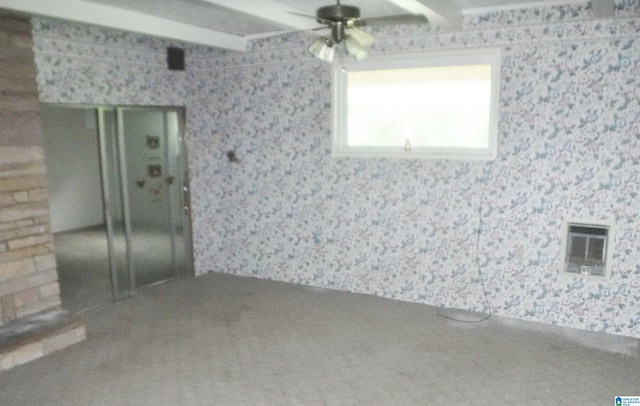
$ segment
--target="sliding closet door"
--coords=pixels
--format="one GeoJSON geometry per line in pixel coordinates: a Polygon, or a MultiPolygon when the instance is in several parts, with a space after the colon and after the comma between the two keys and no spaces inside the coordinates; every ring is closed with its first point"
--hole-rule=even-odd
{"type": "Polygon", "coordinates": [[[109,301],[111,292],[114,300],[128,297],[136,288],[183,274],[188,275],[193,273],[190,223],[188,209],[187,173],[183,155],[184,113],[180,108],[143,108],[43,106],[43,115],[51,189],[52,225],[57,227],[56,244],[61,286],[66,305],[79,310],[109,301]]]}
{"type": "Polygon", "coordinates": [[[122,193],[125,203],[125,225],[129,232],[129,270],[133,276],[131,283],[134,287],[145,285],[170,278],[187,269],[184,259],[186,255],[183,233],[183,213],[181,177],[180,120],[179,112],[141,108],[124,108],[117,110],[119,131],[121,166],[123,185],[122,193]]]}
{"type": "Polygon", "coordinates": [[[172,244],[174,256],[174,268],[178,274],[192,274],[191,251],[192,243],[190,239],[191,234],[190,230],[188,192],[187,184],[188,174],[186,170],[186,164],[183,160],[185,156],[183,149],[184,143],[183,135],[184,131],[182,111],[165,111],[167,146],[167,164],[169,173],[173,174],[171,185],[168,191],[170,204],[170,220],[172,237],[172,244]]]}

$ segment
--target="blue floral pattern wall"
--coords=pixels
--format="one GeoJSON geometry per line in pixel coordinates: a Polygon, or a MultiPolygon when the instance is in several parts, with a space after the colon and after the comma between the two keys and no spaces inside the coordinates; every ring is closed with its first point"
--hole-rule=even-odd
{"type": "Polygon", "coordinates": [[[616,18],[596,21],[584,3],[543,9],[507,11],[467,17],[462,30],[453,33],[407,26],[378,29],[372,54],[492,47],[503,49],[498,158],[492,162],[332,158],[330,150],[331,118],[330,67],[305,54],[310,37],[300,34],[253,42],[248,53],[226,52],[187,46],[187,72],[168,72],[163,63],[167,41],[48,20],[34,20],[34,42],[41,99],[45,102],[172,105],[186,105],[192,196],[196,273],[225,272],[376,295],[406,301],[484,311],[515,318],[640,337],[640,145],[640,6],[636,0],[616,2],[616,18]],[[608,281],[561,275],[561,223],[566,217],[608,220],[616,223],[612,275],[608,281]],[[229,163],[226,151],[233,149],[241,162],[229,163]]]}

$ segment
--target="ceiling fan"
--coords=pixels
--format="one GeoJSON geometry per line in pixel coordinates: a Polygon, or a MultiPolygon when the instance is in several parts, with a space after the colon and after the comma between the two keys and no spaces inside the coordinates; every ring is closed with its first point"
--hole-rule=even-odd
{"type": "Polygon", "coordinates": [[[358,7],[340,4],[340,0],[337,0],[335,5],[324,6],[317,9],[315,17],[301,14],[314,19],[318,22],[327,26],[319,29],[329,28],[331,33],[314,40],[307,49],[315,57],[328,62],[333,60],[335,49],[334,45],[344,42],[347,52],[357,60],[365,58],[368,53],[367,47],[375,42],[375,37],[358,28],[364,26],[402,24],[424,24],[428,22],[427,17],[421,14],[404,14],[364,19],[360,18],[360,11],[358,7]]]}

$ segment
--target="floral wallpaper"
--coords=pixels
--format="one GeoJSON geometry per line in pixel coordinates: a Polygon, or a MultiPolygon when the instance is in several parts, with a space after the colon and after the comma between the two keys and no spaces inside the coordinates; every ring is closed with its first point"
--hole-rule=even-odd
{"type": "Polygon", "coordinates": [[[186,105],[192,200],[196,273],[224,272],[369,294],[438,306],[456,307],[522,319],[640,338],[640,206],[636,202],[640,188],[640,37],[640,7],[636,0],[619,0],[612,20],[595,20],[587,4],[580,4],[467,16],[462,31],[449,32],[417,27],[384,27],[373,32],[379,38],[371,54],[404,53],[480,47],[501,47],[502,59],[498,158],[492,162],[332,158],[330,151],[331,115],[331,67],[308,56],[305,48],[311,38],[303,33],[254,42],[247,53],[226,52],[187,45],[187,71],[170,73],[164,66],[164,49],[170,42],[45,19],[34,19],[34,43],[41,100],[59,103],[148,104],[186,105]],[[561,226],[564,217],[609,220],[616,224],[611,279],[601,280],[560,274],[561,226]],[[232,164],[225,158],[228,150],[234,150],[240,161],[232,164]]]}

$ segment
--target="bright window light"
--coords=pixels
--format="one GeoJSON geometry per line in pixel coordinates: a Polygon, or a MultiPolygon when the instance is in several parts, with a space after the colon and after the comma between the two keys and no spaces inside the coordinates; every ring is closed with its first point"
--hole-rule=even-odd
{"type": "Polygon", "coordinates": [[[345,62],[334,65],[334,128],[333,153],[337,156],[365,156],[468,159],[493,159],[496,153],[497,115],[499,80],[499,50],[489,51],[422,55],[418,56],[371,59],[359,62],[345,62]]]}

